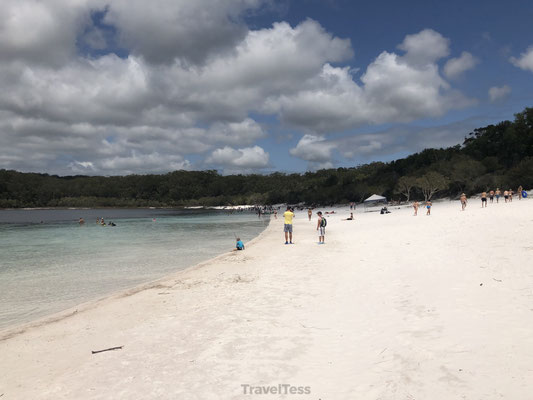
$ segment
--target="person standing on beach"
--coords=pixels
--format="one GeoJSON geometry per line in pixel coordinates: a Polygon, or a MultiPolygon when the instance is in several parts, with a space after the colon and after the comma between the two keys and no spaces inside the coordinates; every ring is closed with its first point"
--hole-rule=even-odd
{"type": "Polygon", "coordinates": [[[495,194],[494,190],[490,190],[489,195],[490,202],[493,203],[494,196],[495,194]]]}
{"type": "Polygon", "coordinates": [[[504,192],[504,198],[506,204],[508,202],[509,194],[509,193],[506,189],[504,192]]]}
{"type": "Polygon", "coordinates": [[[460,199],[462,207],[462,211],[464,211],[466,207],[467,203],[467,199],[465,193],[462,193],[460,199]]]}
{"type": "Polygon", "coordinates": [[[430,215],[431,213],[431,209],[432,205],[431,201],[428,200],[426,203],[427,212],[426,215],[430,215]]]}
{"type": "Polygon", "coordinates": [[[414,212],[414,216],[417,216],[417,212],[418,212],[419,205],[418,201],[415,201],[413,204],[414,212]]]}
{"type": "Polygon", "coordinates": [[[499,188],[497,188],[495,192],[495,196],[496,196],[497,203],[499,203],[499,199],[501,195],[501,192],[499,188]]]}
{"type": "Polygon", "coordinates": [[[518,195],[520,201],[522,198],[523,187],[520,185],[517,190],[518,191],[518,195]]]}
{"type": "Polygon", "coordinates": [[[324,244],[325,242],[325,232],[326,222],[325,218],[322,217],[322,212],[319,211],[317,214],[318,215],[317,230],[319,233],[319,240],[318,244],[324,244]]]}
{"type": "Polygon", "coordinates": [[[284,218],[284,226],[285,240],[285,244],[292,244],[292,240],[293,226],[292,221],[294,217],[294,214],[291,209],[288,205],[286,212],[283,214],[284,218]]]}
{"type": "Polygon", "coordinates": [[[487,194],[486,192],[482,192],[481,196],[482,208],[487,207],[487,194]]]}
{"type": "Polygon", "coordinates": [[[311,221],[312,213],[312,209],[310,208],[308,208],[308,215],[309,221],[311,221]]]}
{"type": "Polygon", "coordinates": [[[510,188],[508,192],[509,198],[509,202],[512,202],[514,193],[515,192],[511,189],[510,188]]]}

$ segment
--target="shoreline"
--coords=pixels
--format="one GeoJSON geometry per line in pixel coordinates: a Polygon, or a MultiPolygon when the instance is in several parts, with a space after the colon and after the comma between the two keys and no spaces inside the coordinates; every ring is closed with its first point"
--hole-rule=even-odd
{"type": "Polygon", "coordinates": [[[363,400],[406,398],[445,400],[453,398],[526,399],[533,390],[533,351],[531,295],[533,275],[527,261],[531,256],[533,203],[524,201],[481,208],[481,202],[471,202],[463,213],[458,201],[436,204],[430,216],[413,216],[411,208],[391,209],[392,213],[383,215],[356,210],[354,221],[344,221],[350,210],[344,206],[328,217],[325,246],[317,246],[316,215],[308,222],[306,212],[296,212],[294,245],[283,245],[283,218],[271,219],[269,225],[244,252],[229,252],[171,276],[157,285],[128,296],[109,299],[88,310],[1,341],[0,392],[7,399],[127,399],[134,398],[243,400],[250,396],[243,393],[243,386],[273,386],[285,384],[310,388],[310,395],[290,397],[298,400],[355,398],[363,400]],[[94,354],[90,352],[121,346],[119,350],[94,354]]]}
{"type": "MultiPolygon", "coordinates": [[[[101,304],[124,297],[131,296],[142,291],[156,288],[160,285],[181,275],[203,267],[229,255],[233,253],[230,251],[219,254],[204,261],[194,264],[151,281],[138,284],[132,287],[118,290],[92,300],[82,302],[76,305],[30,321],[17,324],[0,329],[0,342],[21,334],[29,330],[62,321],[77,314],[96,308],[101,304]]],[[[254,238],[247,242],[246,247],[254,245],[269,228],[271,224],[271,218],[269,218],[268,223],[262,231],[254,238]]]]}

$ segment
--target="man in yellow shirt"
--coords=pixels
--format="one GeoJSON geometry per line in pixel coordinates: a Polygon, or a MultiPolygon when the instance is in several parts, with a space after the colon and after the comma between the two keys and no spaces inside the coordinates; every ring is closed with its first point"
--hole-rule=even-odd
{"type": "Polygon", "coordinates": [[[293,227],[292,222],[294,215],[294,214],[289,206],[288,205],[287,210],[283,215],[284,217],[284,226],[285,240],[285,244],[292,244],[292,237],[293,227]]]}

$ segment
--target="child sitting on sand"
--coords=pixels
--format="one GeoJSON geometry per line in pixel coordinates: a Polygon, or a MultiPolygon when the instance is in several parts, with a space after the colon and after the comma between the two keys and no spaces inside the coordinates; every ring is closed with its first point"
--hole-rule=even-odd
{"type": "Polygon", "coordinates": [[[245,248],[245,247],[243,243],[240,238],[236,238],[237,242],[236,243],[236,249],[234,249],[235,251],[240,250],[244,250],[245,248]]]}

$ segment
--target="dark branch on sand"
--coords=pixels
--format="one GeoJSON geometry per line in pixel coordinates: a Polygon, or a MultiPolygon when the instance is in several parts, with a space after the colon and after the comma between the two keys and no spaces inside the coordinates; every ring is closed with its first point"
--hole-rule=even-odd
{"type": "Polygon", "coordinates": [[[95,354],[108,351],[119,350],[123,348],[123,346],[116,346],[118,347],[113,347],[101,350],[93,351],[92,350],[92,354],[95,354]]]}

